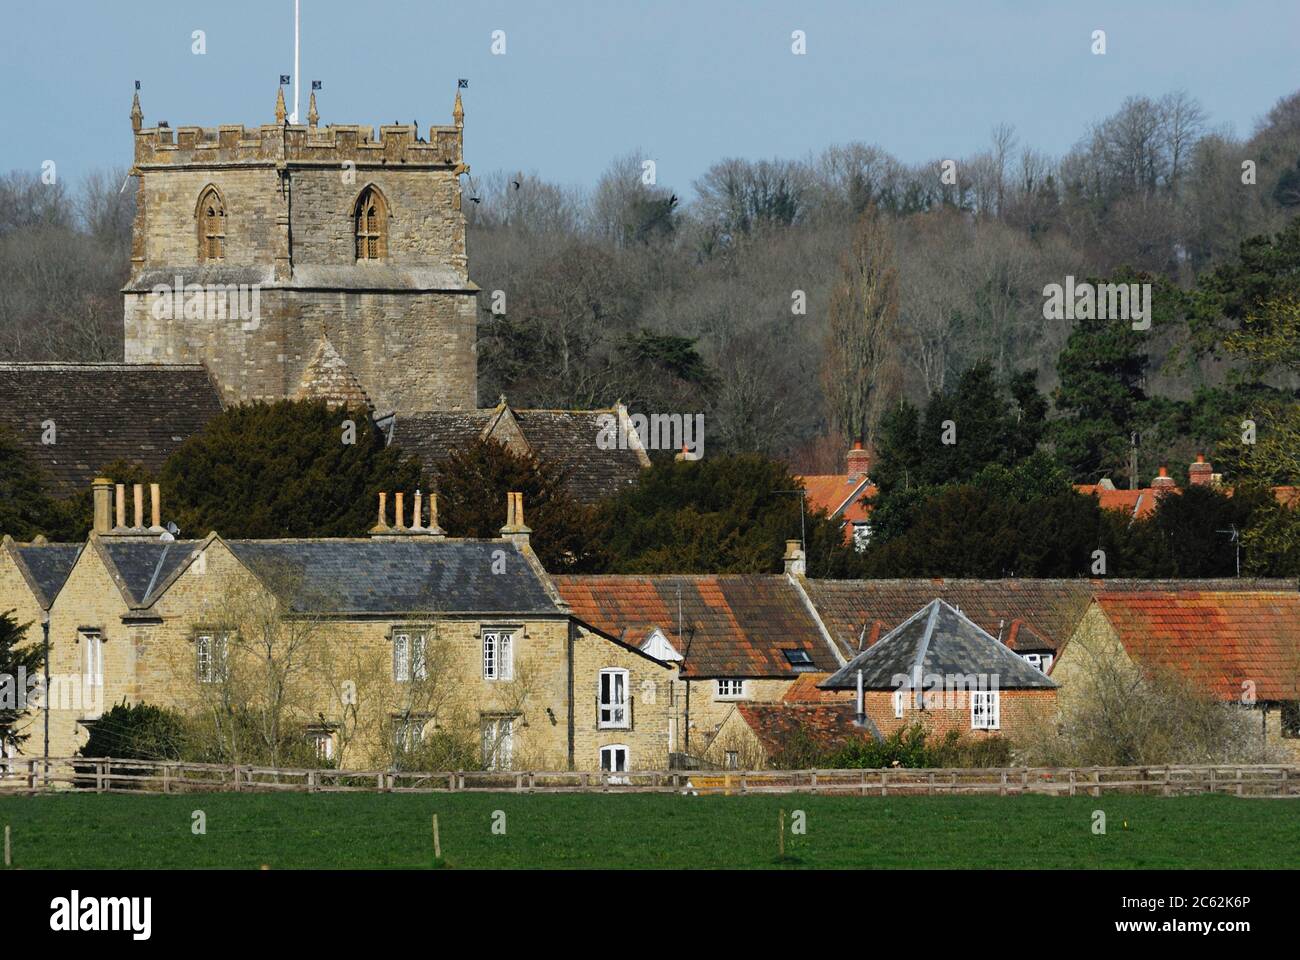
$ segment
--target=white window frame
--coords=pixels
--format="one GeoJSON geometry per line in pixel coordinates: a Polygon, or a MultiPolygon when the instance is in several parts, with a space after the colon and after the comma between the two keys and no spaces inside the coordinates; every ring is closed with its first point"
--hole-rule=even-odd
{"type": "Polygon", "coordinates": [[[994,730],[1000,729],[1000,690],[976,690],[970,692],[971,702],[971,729],[994,730]]]}
{"type": "Polygon", "coordinates": [[[330,760],[334,759],[335,745],[335,735],[333,731],[317,729],[308,732],[315,748],[316,754],[319,759],[330,760]]]}
{"type": "Polygon", "coordinates": [[[514,656],[513,631],[501,629],[487,629],[482,631],[483,659],[483,679],[491,681],[513,681],[513,666],[514,656]]]}
{"type": "Polygon", "coordinates": [[[196,675],[199,683],[204,684],[220,683],[226,679],[229,653],[229,634],[216,631],[205,631],[195,635],[196,675]]]}
{"type": "Polygon", "coordinates": [[[427,632],[420,630],[401,629],[392,632],[393,655],[393,680],[398,683],[409,683],[413,680],[425,680],[427,676],[427,632]]]}
{"type": "Polygon", "coordinates": [[[730,750],[725,752],[724,758],[726,769],[739,769],[739,755],[737,750],[730,750]]]}
{"type": "Polygon", "coordinates": [[[104,680],[104,637],[100,630],[83,629],[78,631],[78,639],[82,646],[81,655],[82,677],[83,685],[90,687],[102,687],[104,680]]]}
{"type": "Polygon", "coordinates": [[[620,668],[607,668],[600,670],[598,677],[598,729],[625,729],[631,727],[631,707],[629,670],[620,668]],[[606,678],[609,678],[610,693],[616,694],[620,691],[616,688],[621,687],[621,699],[606,700],[606,678]]]}
{"type": "Polygon", "coordinates": [[[905,716],[906,701],[910,691],[904,688],[898,688],[893,691],[892,696],[892,706],[895,719],[901,719],[905,716]]]}
{"type": "Polygon", "coordinates": [[[716,678],[715,683],[715,700],[737,700],[746,698],[746,680],[738,678],[716,678]]]}
{"type": "Polygon", "coordinates": [[[428,722],[428,718],[415,716],[405,717],[394,717],[395,744],[398,750],[408,750],[414,748],[423,742],[424,729],[428,722]]]}
{"type": "Polygon", "coordinates": [[[510,716],[495,716],[481,718],[481,733],[483,764],[487,770],[512,770],[514,717],[510,716]]]}
{"type": "Polygon", "coordinates": [[[600,746],[598,754],[601,773],[620,774],[630,772],[630,750],[626,744],[609,744],[600,746]],[[614,765],[620,750],[622,753],[623,769],[616,769],[614,765]],[[608,752],[610,759],[610,766],[606,767],[606,756],[608,752]]]}

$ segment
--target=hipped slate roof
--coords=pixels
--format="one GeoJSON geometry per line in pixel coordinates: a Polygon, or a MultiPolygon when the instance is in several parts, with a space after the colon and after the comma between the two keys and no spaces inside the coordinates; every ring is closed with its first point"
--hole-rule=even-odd
{"type": "Polygon", "coordinates": [[[221,410],[220,397],[203,365],[193,364],[51,363],[0,363],[0,425],[7,426],[49,477],[51,494],[62,497],[88,490],[93,477],[117,458],[140,464],[155,472],[182,441],[202,429],[221,410]],[[54,422],[56,443],[42,443],[46,420],[54,422]]]}
{"type": "Polygon", "coordinates": [[[825,689],[854,689],[861,671],[864,690],[892,690],[900,688],[906,678],[923,683],[926,676],[977,675],[998,689],[1053,689],[1056,684],[949,604],[935,598],[821,684],[825,689]]]}
{"type": "Polygon", "coordinates": [[[26,544],[13,543],[12,548],[15,558],[32,586],[38,602],[43,608],[48,609],[67,578],[82,548],[82,544],[66,543],[26,544]]]}
{"type": "Polygon", "coordinates": [[[287,593],[292,608],[301,612],[336,614],[442,613],[561,614],[534,567],[519,547],[509,541],[413,538],[406,540],[229,540],[225,544],[270,590],[287,593]]]}
{"type": "Polygon", "coordinates": [[[1175,668],[1202,688],[1225,700],[1238,700],[1243,694],[1243,682],[1252,682],[1257,700],[1300,700],[1300,596],[1293,590],[1286,592],[1256,592],[1230,593],[1205,591],[1113,593],[1101,593],[1096,600],[1130,656],[1137,662],[1175,668]]]}
{"type": "Polygon", "coordinates": [[[437,464],[478,438],[491,438],[521,453],[530,453],[559,467],[566,477],[566,487],[578,502],[593,503],[635,483],[642,469],[650,464],[644,452],[631,447],[603,449],[597,443],[605,418],[618,416],[616,409],[574,410],[516,410],[503,403],[494,408],[469,411],[432,411],[397,415],[392,429],[391,442],[419,455],[427,470],[435,472],[437,464]]]}
{"type": "Polygon", "coordinates": [[[1234,579],[1195,580],[1009,579],[985,580],[957,579],[916,579],[828,580],[809,579],[803,582],[827,629],[845,656],[851,656],[905,620],[926,603],[938,596],[954,606],[995,638],[1001,632],[1004,643],[1018,651],[1057,650],[1074,631],[1095,594],[1102,591],[1125,593],[1146,590],[1209,590],[1239,592],[1245,590],[1279,590],[1294,587],[1289,581],[1234,579]]]}
{"type": "Polygon", "coordinates": [[[575,617],[615,637],[627,636],[630,641],[644,637],[647,624],[656,624],[683,657],[686,677],[751,677],[794,678],[797,674],[782,650],[799,649],[807,651],[817,671],[835,670],[839,665],[795,586],[784,577],[764,575],[666,575],[660,576],[569,575],[551,577],[575,617]],[[679,634],[679,590],[682,627],[679,634]]]}

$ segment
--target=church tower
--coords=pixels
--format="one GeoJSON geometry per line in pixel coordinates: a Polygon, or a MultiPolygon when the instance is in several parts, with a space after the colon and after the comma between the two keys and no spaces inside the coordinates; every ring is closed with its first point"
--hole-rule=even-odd
{"type": "Polygon", "coordinates": [[[434,410],[476,409],[476,286],[469,280],[460,175],[469,169],[463,162],[463,108],[457,92],[451,125],[432,126],[424,140],[415,125],[380,126],[378,140],[369,126],[319,125],[314,92],[305,125],[288,124],[282,88],[276,100],[275,122],[253,127],[144,127],[138,92],[131,108],[137,200],[130,278],[123,291],[126,363],[205,363],[226,402],[334,395],[342,383],[361,390],[377,414],[434,410]]]}

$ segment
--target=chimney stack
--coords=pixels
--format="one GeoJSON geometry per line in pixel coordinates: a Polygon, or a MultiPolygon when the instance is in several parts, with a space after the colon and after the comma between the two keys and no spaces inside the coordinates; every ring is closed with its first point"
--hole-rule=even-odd
{"type": "Polygon", "coordinates": [[[423,522],[423,510],[424,494],[418,490],[414,494],[413,513],[408,526],[405,515],[405,493],[401,491],[394,492],[393,497],[395,513],[393,525],[388,524],[387,509],[389,494],[385,491],[378,492],[378,515],[376,524],[368,531],[372,537],[391,540],[422,536],[445,537],[445,532],[438,526],[436,494],[428,494],[429,521],[426,526],[423,522]]]}
{"type": "Polygon", "coordinates": [[[112,481],[106,478],[100,477],[94,479],[92,485],[93,515],[93,532],[102,535],[110,532],[112,527],[112,481]]]}
{"type": "Polygon", "coordinates": [[[1213,476],[1213,468],[1211,464],[1206,462],[1204,454],[1198,454],[1195,462],[1189,465],[1188,471],[1189,475],[1189,486],[1211,485],[1213,476]]]}
{"type": "Polygon", "coordinates": [[[133,485],[134,521],[133,530],[138,531],[143,531],[145,527],[144,520],[144,507],[143,486],[137,483],[133,485]]]}
{"type": "Polygon", "coordinates": [[[1153,478],[1150,486],[1155,489],[1173,489],[1176,485],[1174,479],[1168,475],[1168,471],[1166,466],[1161,466],[1157,477],[1153,478]]]}
{"type": "Polygon", "coordinates": [[[422,495],[421,491],[417,489],[414,496],[414,500],[412,520],[410,527],[411,531],[418,533],[423,531],[422,522],[422,495]]]}
{"type": "Polygon", "coordinates": [[[507,518],[506,525],[501,528],[501,535],[505,538],[517,542],[527,542],[531,531],[524,523],[524,515],[523,496],[522,492],[507,492],[507,518]]]}
{"type": "Polygon", "coordinates": [[[427,535],[438,537],[445,537],[445,531],[438,525],[437,506],[437,494],[432,492],[429,496],[429,522],[426,531],[427,535]]]}
{"type": "Polygon", "coordinates": [[[784,564],[784,571],[786,575],[801,576],[806,575],[806,558],[799,539],[788,539],[786,543],[786,550],[783,558],[784,564]]]}
{"type": "Polygon", "coordinates": [[[116,519],[114,529],[115,532],[123,532],[128,529],[126,507],[125,484],[120,483],[115,485],[116,509],[116,519]]]}
{"type": "Polygon", "coordinates": [[[165,531],[161,524],[160,495],[160,485],[157,483],[150,483],[151,517],[152,521],[149,529],[151,533],[160,534],[165,531]]]}
{"type": "Polygon", "coordinates": [[[389,530],[386,517],[387,511],[387,493],[381,490],[378,494],[378,516],[376,525],[369,531],[373,534],[384,533],[389,530]]]}
{"type": "Polygon", "coordinates": [[[850,480],[855,480],[868,475],[871,466],[872,456],[872,451],[865,449],[862,440],[857,440],[848,452],[846,458],[846,470],[850,480]]]}

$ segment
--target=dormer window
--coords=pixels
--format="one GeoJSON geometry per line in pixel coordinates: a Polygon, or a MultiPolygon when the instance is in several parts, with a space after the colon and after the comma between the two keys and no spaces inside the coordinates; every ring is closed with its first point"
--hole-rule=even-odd
{"type": "Polygon", "coordinates": [[[224,202],[214,186],[209,186],[201,194],[197,209],[199,236],[199,258],[201,262],[224,260],[225,216],[224,202]]]}
{"type": "Polygon", "coordinates": [[[383,259],[386,255],[386,234],[387,214],[386,203],[377,188],[371,186],[366,188],[358,199],[354,214],[356,246],[356,257],[358,261],[383,259]]]}

